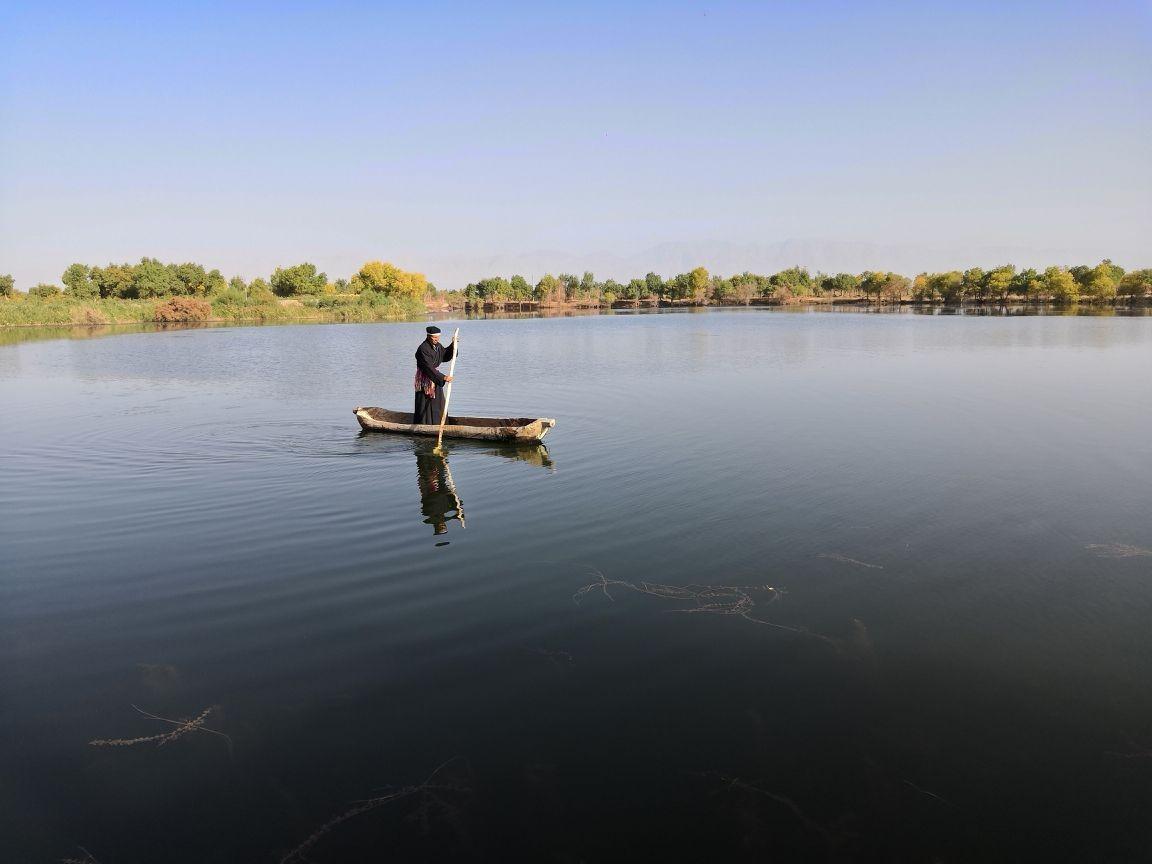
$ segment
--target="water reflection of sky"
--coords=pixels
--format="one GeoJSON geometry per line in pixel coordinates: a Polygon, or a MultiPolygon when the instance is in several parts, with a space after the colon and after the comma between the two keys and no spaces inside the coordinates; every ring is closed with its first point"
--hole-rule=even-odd
{"type": "Polygon", "coordinates": [[[548,450],[446,441],[447,458],[430,457],[430,442],[358,433],[353,405],[408,406],[419,324],[208,329],[0,347],[0,689],[1,832],[15,861],[67,858],[81,845],[102,861],[277,860],[354,801],[420,781],[457,755],[447,810],[418,796],[341,825],[310,851],[313,861],[360,860],[386,847],[400,857],[612,859],[622,836],[665,861],[771,855],[798,860],[1128,859],[1151,839],[1143,814],[1152,800],[1141,767],[1152,727],[1149,641],[1152,481],[1152,318],[937,316],[741,311],[470,322],[453,403],[468,414],[556,416],[548,450]],[[234,748],[204,732],[152,749],[88,747],[88,740],[154,735],[160,726],[131,708],[184,719],[206,710],[234,748]],[[578,593],[602,574],[609,592],[578,593]]]}

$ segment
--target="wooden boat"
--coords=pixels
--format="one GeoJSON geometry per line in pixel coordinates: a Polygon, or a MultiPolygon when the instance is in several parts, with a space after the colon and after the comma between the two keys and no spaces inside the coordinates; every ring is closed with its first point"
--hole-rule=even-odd
{"type": "MultiPolygon", "coordinates": [[[[555,425],[556,420],[547,418],[504,418],[470,417],[449,415],[444,428],[444,438],[487,440],[517,443],[539,443],[555,425]]],[[[366,431],[430,436],[434,437],[438,435],[440,427],[436,425],[412,424],[412,412],[392,411],[376,407],[356,407],[354,413],[362,429],[366,431]]]]}

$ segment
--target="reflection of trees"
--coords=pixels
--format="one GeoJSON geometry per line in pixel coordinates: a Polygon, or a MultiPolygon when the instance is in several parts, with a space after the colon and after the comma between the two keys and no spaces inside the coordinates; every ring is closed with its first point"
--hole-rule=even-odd
{"type": "Polygon", "coordinates": [[[418,481],[421,497],[421,510],[424,517],[424,523],[432,525],[435,535],[448,533],[447,521],[456,520],[464,527],[464,516],[461,502],[454,485],[446,457],[428,453],[417,453],[418,481]]]}

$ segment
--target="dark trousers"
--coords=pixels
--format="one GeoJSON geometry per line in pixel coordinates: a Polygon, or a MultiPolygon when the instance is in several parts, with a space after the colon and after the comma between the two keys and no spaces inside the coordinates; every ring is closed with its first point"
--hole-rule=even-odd
{"type": "Polygon", "coordinates": [[[413,423],[425,425],[439,425],[443,415],[445,400],[443,388],[438,385],[435,389],[435,397],[431,399],[425,396],[423,390],[415,390],[415,397],[413,423]]]}

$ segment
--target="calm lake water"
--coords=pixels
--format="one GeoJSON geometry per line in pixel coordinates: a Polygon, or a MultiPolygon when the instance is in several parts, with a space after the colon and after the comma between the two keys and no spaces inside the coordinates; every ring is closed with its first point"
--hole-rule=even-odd
{"type": "Polygon", "coordinates": [[[751,310],[464,322],[453,413],[557,417],[546,450],[452,443],[445,465],[424,442],[358,432],[353,406],[409,407],[419,324],[220,328],[0,346],[0,853],[5,861],[194,862],[543,861],[1136,861],[1152,856],[1152,317],[943,316],[751,310]],[[107,747],[88,742],[164,735],[170,739],[107,747]],[[182,722],[212,708],[198,727],[171,725],[141,712],[182,722]]]}

